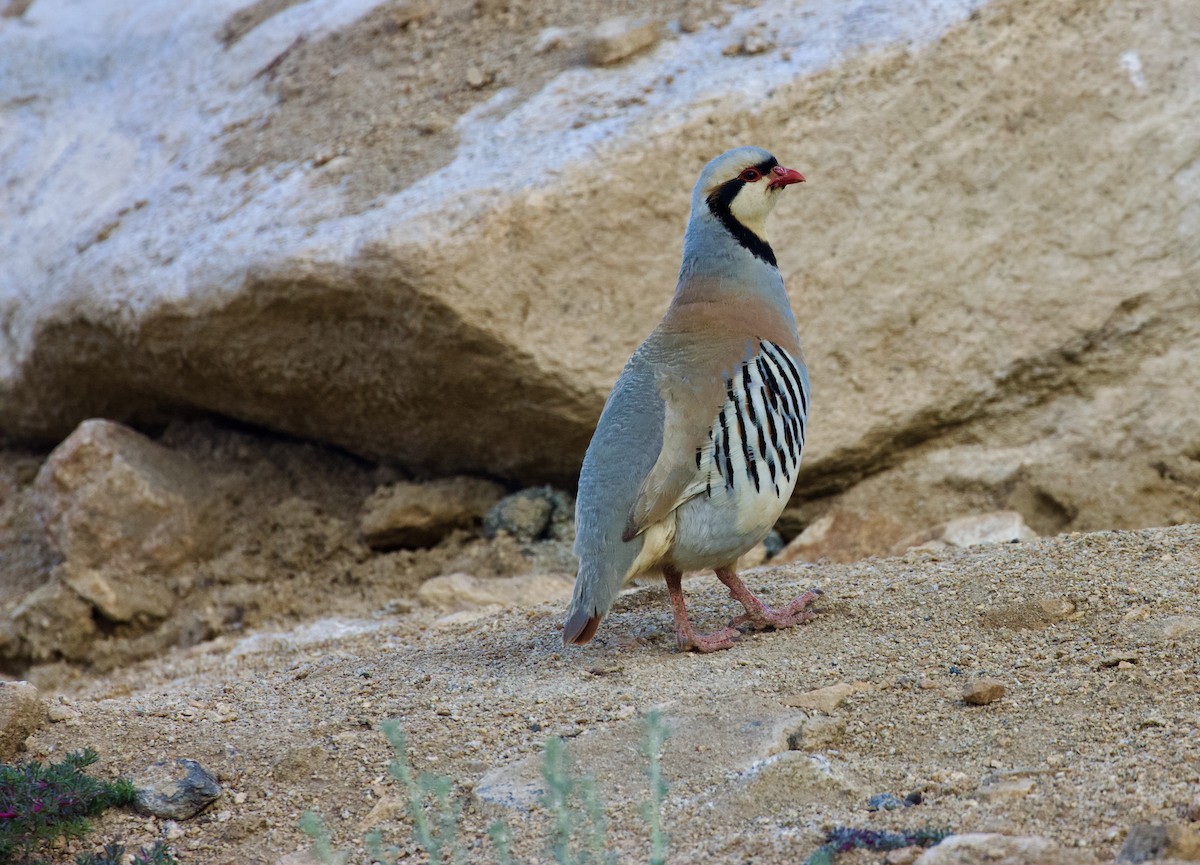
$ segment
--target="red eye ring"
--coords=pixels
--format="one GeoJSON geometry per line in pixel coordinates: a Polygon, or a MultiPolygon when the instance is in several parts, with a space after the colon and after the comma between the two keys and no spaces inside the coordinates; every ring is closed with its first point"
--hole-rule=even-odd
{"type": "Polygon", "coordinates": [[[739,176],[741,180],[750,183],[757,182],[762,176],[761,172],[755,168],[747,168],[739,176]]]}

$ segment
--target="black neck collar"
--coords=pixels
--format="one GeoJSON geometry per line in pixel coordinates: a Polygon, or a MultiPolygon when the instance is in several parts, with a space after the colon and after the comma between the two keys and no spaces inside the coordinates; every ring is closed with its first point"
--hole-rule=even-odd
{"type": "MultiPolygon", "coordinates": [[[[718,187],[707,199],[708,208],[740,245],[761,260],[772,266],[777,267],[777,261],[769,244],[737,219],[732,213],[731,206],[734,199],[746,183],[738,176],[718,187]]],[[[763,175],[763,183],[774,166],[778,164],[777,160],[773,157],[754,167],[763,175]]]]}

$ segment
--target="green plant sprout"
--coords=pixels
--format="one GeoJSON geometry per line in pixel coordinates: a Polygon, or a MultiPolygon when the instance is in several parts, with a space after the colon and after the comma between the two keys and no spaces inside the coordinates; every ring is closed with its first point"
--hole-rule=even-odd
{"type": "MultiPolygon", "coordinates": [[[[607,848],[607,823],[603,802],[592,776],[577,777],[562,738],[553,738],[544,743],[542,775],[546,785],[541,803],[551,819],[546,847],[558,865],[615,865],[616,855],[607,848]]],[[[395,754],[387,770],[405,791],[413,837],[432,865],[465,865],[467,855],[459,837],[462,806],[448,777],[424,773],[415,775],[407,757],[407,738],[395,720],[383,721],[381,728],[395,754]]],[[[661,822],[667,789],[659,758],[668,733],[658,712],[651,712],[646,719],[646,736],[640,750],[647,759],[650,786],[648,799],[642,803],[641,813],[650,831],[650,864],[665,865],[669,840],[661,822]]],[[[328,829],[316,813],[304,812],[299,826],[312,840],[312,855],[325,865],[345,865],[351,853],[333,849],[328,829]]],[[[489,826],[487,832],[497,865],[512,865],[512,834],[503,820],[497,820],[489,826]]],[[[402,850],[385,844],[380,830],[374,829],[363,838],[366,849],[374,862],[393,865],[399,860],[402,850]]]]}

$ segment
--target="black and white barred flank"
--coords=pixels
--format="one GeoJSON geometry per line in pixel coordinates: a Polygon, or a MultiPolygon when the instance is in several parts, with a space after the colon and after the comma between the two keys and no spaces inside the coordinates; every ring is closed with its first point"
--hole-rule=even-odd
{"type": "Polygon", "coordinates": [[[752,483],[756,494],[772,487],[778,497],[784,488],[789,490],[798,470],[805,436],[809,399],[807,376],[787,352],[772,342],[761,340],[761,353],[741,364],[740,369],[725,380],[727,398],[708,434],[709,444],[696,450],[696,468],[703,472],[707,466],[706,494],[711,497],[714,490],[722,487],[732,493],[740,482],[752,483]]]}

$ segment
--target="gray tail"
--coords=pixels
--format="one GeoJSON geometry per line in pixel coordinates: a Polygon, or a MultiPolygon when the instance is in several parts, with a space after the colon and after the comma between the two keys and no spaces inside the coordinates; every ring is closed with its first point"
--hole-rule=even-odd
{"type": "Polygon", "coordinates": [[[581,608],[574,611],[566,623],[563,630],[563,645],[573,644],[582,645],[590,641],[596,633],[602,619],[602,615],[598,613],[591,613],[585,608],[581,608]]]}

